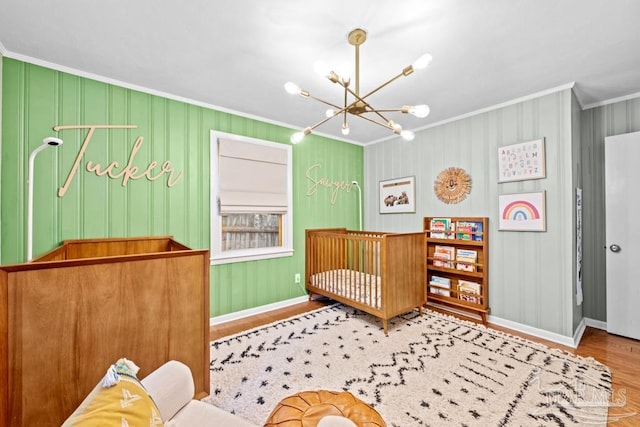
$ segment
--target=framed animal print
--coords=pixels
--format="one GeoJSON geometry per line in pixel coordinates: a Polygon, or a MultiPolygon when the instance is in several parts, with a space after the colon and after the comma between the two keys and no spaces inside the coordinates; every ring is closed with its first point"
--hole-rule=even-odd
{"type": "Polygon", "coordinates": [[[406,177],[380,181],[379,186],[379,208],[381,214],[392,213],[416,213],[415,196],[415,176],[406,177]]]}

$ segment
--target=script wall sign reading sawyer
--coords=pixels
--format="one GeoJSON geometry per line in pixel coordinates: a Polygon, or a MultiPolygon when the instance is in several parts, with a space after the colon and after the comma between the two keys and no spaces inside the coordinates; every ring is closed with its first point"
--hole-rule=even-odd
{"type": "Polygon", "coordinates": [[[340,181],[335,181],[325,177],[319,177],[313,176],[317,169],[321,169],[321,164],[315,164],[307,168],[305,174],[307,178],[312,184],[307,191],[307,196],[311,196],[316,193],[319,187],[323,187],[331,189],[331,204],[335,204],[339,190],[350,192],[352,185],[349,181],[344,180],[340,181]]]}

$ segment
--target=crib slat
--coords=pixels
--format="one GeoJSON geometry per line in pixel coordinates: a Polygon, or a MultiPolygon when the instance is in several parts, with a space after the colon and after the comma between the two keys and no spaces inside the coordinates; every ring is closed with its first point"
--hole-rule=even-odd
{"type": "Polygon", "coordinates": [[[424,269],[424,258],[425,238],[423,233],[388,234],[376,232],[347,231],[346,229],[328,229],[326,230],[307,230],[307,285],[311,292],[321,294],[375,315],[384,321],[390,318],[416,307],[421,307],[426,301],[424,269]]]}

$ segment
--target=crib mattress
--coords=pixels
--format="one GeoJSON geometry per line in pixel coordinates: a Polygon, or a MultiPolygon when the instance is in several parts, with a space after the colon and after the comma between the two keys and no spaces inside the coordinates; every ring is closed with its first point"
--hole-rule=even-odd
{"type": "Polygon", "coordinates": [[[338,269],[320,272],[315,274],[310,277],[310,284],[314,286],[341,296],[373,307],[377,309],[381,309],[381,277],[364,272],[346,269],[338,269]]]}

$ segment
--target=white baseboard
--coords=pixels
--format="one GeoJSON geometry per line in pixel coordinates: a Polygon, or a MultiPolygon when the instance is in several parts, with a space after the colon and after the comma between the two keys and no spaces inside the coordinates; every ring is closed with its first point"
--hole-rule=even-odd
{"type": "Polygon", "coordinates": [[[515,322],[493,316],[489,316],[488,319],[489,322],[540,338],[573,348],[577,348],[586,329],[586,327],[591,327],[604,330],[606,331],[607,328],[606,323],[595,319],[583,318],[576,329],[576,330],[572,338],[515,322]]]}
{"type": "Polygon", "coordinates": [[[587,326],[584,318],[582,318],[573,336],[573,341],[574,343],[573,348],[577,348],[585,331],[587,326]]]}
{"type": "Polygon", "coordinates": [[[210,318],[210,326],[219,324],[248,317],[253,315],[260,314],[274,310],[305,302],[310,298],[306,295],[278,302],[261,306],[235,312],[210,318]]]}
{"type": "MultiPolygon", "coordinates": [[[[496,316],[488,315],[487,322],[510,329],[514,331],[540,338],[559,344],[573,348],[577,348],[579,342],[585,328],[584,319],[573,337],[565,336],[516,322],[501,318],[496,316]]],[[[442,306],[436,303],[429,302],[428,304],[465,317],[473,318],[477,320],[481,320],[480,316],[464,311],[447,306],[442,306]]]]}
{"type": "Polygon", "coordinates": [[[607,323],[603,321],[598,320],[589,318],[584,318],[584,319],[586,326],[596,328],[596,329],[607,330],[607,323]]]}
{"type": "Polygon", "coordinates": [[[530,326],[490,315],[487,320],[490,323],[508,328],[516,331],[543,339],[572,348],[576,348],[580,340],[576,341],[576,336],[570,337],[530,326]]]}
{"type": "MultiPolygon", "coordinates": [[[[583,318],[572,337],[566,336],[512,321],[495,316],[489,315],[487,321],[496,325],[511,329],[515,331],[530,335],[572,348],[577,348],[584,332],[587,327],[593,327],[599,329],[606,330],[606,322],[588,318],[583,318]]],[[[210,318],[210,326],[244,318],[301,303],[308,301],[308,296],[305,295],[287,300],[222,315],[210,318]]],[[[477,317],[463,311],[452,310],[447,306],[446,309],[465,316],[477,317]]],[[[481,318],[477,316],[478,320],[481,318]]]]}

